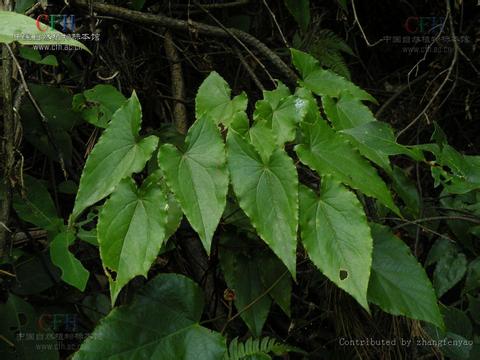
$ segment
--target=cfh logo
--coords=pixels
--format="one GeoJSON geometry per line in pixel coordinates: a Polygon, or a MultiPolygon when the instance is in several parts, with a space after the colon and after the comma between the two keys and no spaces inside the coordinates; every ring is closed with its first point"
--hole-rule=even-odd
{"type": "Polygon", "coordinates": [[[423,34],[428,33],[430,34],[439,32],[445,20],[445,17],[424,17],[412,16],[407,18],[404,24],[404,27],[407,32],[413,34],[423,34]]]}
{"type": "Polygon", "coordinates": [[[76,31],[75,30],[75,15],[71,14],[70,15],[64,14],[54,14],[50,15],[46,14],[42,14],[37,17],[36,22],[37,29],[42,32],[46,32],[50,27],[50,30],[54,30],[57,23],[60,23],[62,26],[62,32],[66,33],[68,29],[72,32],[76,31]],[[43,22],[49,23],[50,26],[47,25],[43,22]],[[44,22],[40,21],[43,20],[44,22]]]}
{"type": "Polygon", "coordinates": [[[61,328],[68,332],[73,332],[77,331],[77,314],[70,314],[56,313],[52,314],[48,313],[43,313],[39,318],[37,322],[37,329],[44,331],[49,329],[57,332],[61,328]]]}

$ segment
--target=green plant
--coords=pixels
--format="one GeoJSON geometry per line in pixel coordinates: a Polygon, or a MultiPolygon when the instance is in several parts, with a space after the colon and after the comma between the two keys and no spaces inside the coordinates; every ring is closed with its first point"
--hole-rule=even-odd
{"type": "MultiPolygon", "coordinates": [[[[154,134],[140,135],[142,118],[141,105],[135,93],[127,100],[111,86],[98,86],[74,97],[73,108],[87,122],[105,129],[88,157],[80,179],[73,210],[66,225],[58,218],[51,198],[41,181],[26,177],[27,201],[18,198],[13,205],[21,218],[48,231],[53,239],[49,245],[52,262],[61,269],[61,280],[81,290],[87,286],[89,271],[71,252],[70,247],[78,237],[98,247],[103,268],[109,282],[111,305],[115,304],[123,288],[137,275],[146,277],[159,253],[165,250],[168,239],[178,230],[184,214],[207,254],[218,253],[226,284],[235,291],[230,306],[235,305],[237,313],[228,317],[224,327],[240,316],[254,337],[241,344],[235,337],[227,350],[225,335],[210,330],[200,322],[204,304],[202,291],[192,280],[176,274],[161,274],[149,281],[130,304],[118,307],[105,317],[75,355],[73,359],[128,358],[242,359],[250,357],[269,358],[268,353],[278,354],[298,350],[261,335],[273,302],[289,317],[292,280],[297,280],[297,259],[302,248],[321,273],[350,295],[369,313],[373,303],[385,312],[427,322],[434,333],[446,336],[448,329],[437,300],[467,273],[467,257],[449,243],[439,242],[431,251],[425,266],[435,265],[434,286],[406,243],[396,236],[391,228],[365,213],[367,205],[373,205],[378,214],[403,220],[420,211],[415,193],[401,169],[391,165],[390,156],[401,155],[430,166],[435,181],[456,204],[451,208],[463,207],[478,214],[478,157],[461,155],[440,138],[433,144],[409,146],[399,144],[390,125],[376,120],[364,101],[377,102],[372,96],[343,77],[323,68],[311,55],[292,49],[292,61],[302,77],[295,92],[279,82],[277,88],[263,93],[263,99],[256,102],[251,121],[247,113],[248,100],[245,92],[232,98],[229,86],[218,73],[212,72],[199,88],[196,100],[196,119],[184,139],[171,145],[154,134]],[[95,224],[94,219],[99,219],[95,229],[85,230],[84,224],[95,224]],[[426,155],[435,157],[436,161],[426,161],[426,155]],[[454,276],[443,274],[456,269],[454,276]]],[[[480,287],[477,261],[468,265],[467,283],[474,288],[480,287]]],[[[478,227],[462,229],[456,224],[456,230],[478,235],[478,227]]],[[[478,301],[472,298],[470,302],[473,310],[478,301]]]]}
{"type": "Polygon", "coordinates": [[[288,352],[297,352],[302,353],[302,351],[291,346],[283,344],[272,338],[265,337],[260,339],[254,339],[250,338],[244,343],[238,341],[238,338],[233,338],[229,345],[228,351],[225,355],[225,360],[234,360],[259,359],[271,359],[268,353],[272,353],[275,355],[281,355],[288,352]]]}

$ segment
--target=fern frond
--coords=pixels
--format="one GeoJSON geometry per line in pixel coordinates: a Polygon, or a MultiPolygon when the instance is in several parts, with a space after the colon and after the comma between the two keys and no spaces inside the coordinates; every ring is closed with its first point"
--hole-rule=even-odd
{"type": "Polygon", "coordinates": [[[355,56],[352,50],[346,42],[342,38],[332,31],[328,29],[321,29],[317,34],[315,41],[318,45],[322,45],[327,49],[340,51],[346,53],[350,55],[355,56]]]}
{"type": "Polygon", "coordinates": [[[335,51],[327,51],[322,53],[319,60],[321,65],[348,79],[350,79],[350,72],[346,63],[344,59],[340,53],[335,51]]]}
{"type": "Polygon", "coordinates": [[[279,342],[275,338],[265,337],[264,338],[258,339],[249,338],[243,343],[238,341],[238,338],[234,338],[230,343],[228,351],[225,355],[225,360],[262,360],[271,359],[270,354],[279,355],[291,352],[305,353],[301,349],[279,342]]]}
{"type": "Polygon", "coordinates": [[[345,41],[332,31],[327,29],[322,29],[317,34],[310,47],[309,52],[318,59],[321,65],[349,79],[350,79],[350,72],[342,55],[342,52],[347,54],[354,55],[354,53],[345,41]]]}

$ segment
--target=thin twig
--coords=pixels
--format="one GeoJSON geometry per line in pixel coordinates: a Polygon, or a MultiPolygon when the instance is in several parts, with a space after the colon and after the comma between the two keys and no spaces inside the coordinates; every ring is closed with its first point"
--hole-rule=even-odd
{"type": "Polygon", "coordinates": [[[7,271],[0,269],[0,274],[1,274],[15,278],[16,276],[16,275],[7,271]]]}
{"type": "Polygon", "coordinates": [[[355,20],[358,25],[362,35],[368,47],[373,47],[384,41],[384,39],[380,39],[374,43],[372,45],[369,41],[359,21],[356,10],[354,2],[354,0],[352,0],[352,7],[355,20]]]}
{"type": "Polygon", "coordinates": [[[428,72],[426,72],[421,75],[412,81],[407,81],[409,82],[400,88],[386,101],[383,104],[376,113],[375,116],[377,118],[387,109],[390,104],[394,101],[407,90],[408,90],[412,87],[411,86],[424,79],[428,74],[428,72]]]}
{"type": "Polygon", "coordinates": [[[229,29],[225,27],[222,23],[207,10],[195,1],[192,2],[208,15],[215,23],[235,40],[241,46],[246,50],[249,54],[260,66],[266,73],[270,79],[275,85],[275,80],[265,66],[253,53],[240,38],[236,36],[234,32],[232,30],[234,29],[229,29]]]}
{"type": "Polygon", "coordinates": [[[424,62],[425,61],[430,50],[433,46],[438,40],[443,33],[448,17],[448,11],[446,16],[438,33],[435,37],[427,47],[425,51],[424,55],[411,69],[408,73],[409,78],[411,74],[414,70],[415,72],[415,76],[417,76],[420,64],[424,62]]]}
{"type": "MultiPolygon", "coordinates": [[[[477,224],[480,224],[480,220],[478,219],[466,216],[460,216],[454,215],[446,216],[448,215],[444,216],[436,216],[418,219],[410,221],[409,220],[409,224],[417,224],[425,222],[444,220],[458,220],[465,221],[477,224]]],[[[398,220],[402,221],[402,219],[398,218],[386,218],[384,219],[391,220],[398,220]]],[[[407,225],[403,224],[395,227],[395,228],[399,228],[407,225]]]]}
{"type": "Polygon", "coordinates": [[[398,225],[392,229],[394,230],[410,225],[414,225],[423,229],[424,231],[429,232],[441,238],[444,238],[452,242],[454,242],[454,240],[447,236],[425,226],[421,224],[420,223],[405,219],[397,218],[390,218],[386,217],[388,218],[381,218],[378,220],[384,220],[401,221],[404,223],[399,225],[398,225]]]}
{"type": "Polygon", "coordinates": [[[48,121],[46,117],[38,104],[32,94],[28,86],[24,76],[23,71],[19,63],[12,50],[8,44],[6,44],[7,49],[15,64],[19,73],[23,86],[31,101],[36,111],[40,117],[42,125],[50,143],[58,156],[61,168],[64,175],[65,179],[67,178],[67,172],[66,172],[64,159],[62,151],[58,147],[49,128],[48,121]]]}
{"type": "MultiPolygon", "coordinates": [[[[161,26],[171,29],[186,31],[194,31],[198,33],[214,37],[225,38],[231,38],[232,34],[241,42],[251,47],[273,64],[283,76],[287,79],[290,84],[295,84],[298,78],[294,71],[273,51],[255,37],[243,31],[233,28],[223,28],[219,26],[213,26],[189,20],[180,20],[158,14],[151,14],[127,9],[117,6],[94,2],[92,5],[94,11],[99,13],[117,17],[140,23],[161,26]]],[[[69,4],[88,8],[88,1],[84,0],[72,0],[69,4]]]]}
{"type": "Polygon", "coordinates": [[[4,341],[8,345],[14,349],[15,348],[15,344],[13,343],[4,336],[0,334],[0,339],[4,341]]]}
{"type": "Polygon", "coordinates": [[[276,17],[274,13],[270,8],[266,0],[263,0],[263,2],[265,6],[270,14],[278,30],[283,42],[285,46],[285,47],[289,48],[290,47],[283,33],[279,24],[276,19],[276,17]]]}
{"type": "Polygon", "coordinates": [[[234,50],[236,54],[243,66],[250,76],[258,88],[262,91],[266,90],[265,89],[262,84],[258,78],[255,74],[253,70],[248,64],[238,48],[234,45],[234,50]]]}
{"type": "MultiPolygon", "coordinates": [[[[450,65],[447,70],[447,74],[444,79],[440,85],[431,97],[427,104],[424,108],[406,127],[399,131],[397,135],[397,139],[419,120],[422,116],[426,116],[428,120],[427,112],[446,84],[449,81],[454,68],[457,62],[459,51],[459,46],[455,34],[452,15],[449,0],[446,0],[447,13],[447,17],[449,22],[450,30],[454,48],[454,54],[450,65]]],[[[449,96],[453,89],[447,94],[446,99],[449,96]]],[[[456,83],[455,81],[453,87],[454,87],[456,83]]]]}

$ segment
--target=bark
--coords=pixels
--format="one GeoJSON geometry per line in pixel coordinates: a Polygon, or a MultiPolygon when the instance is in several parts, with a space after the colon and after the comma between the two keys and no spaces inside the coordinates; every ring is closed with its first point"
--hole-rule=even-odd
{"type": "MultiPolygon", "coordinates": [[[[2,66],[1,70],[2,76],[2,90],[3,100],[2,104],[3,120],[3,126],[1,160],[2,167],[1,171],[2,177],[2,182],[1,186],[3,187],[0,211],[0,259],[4,256],[8,239],[10,236],[10,232],[8,228],[12,199],[12,188],[11,177],[14,165],[14,130],[14,119],[12,89],[12,59],[8,50],[7,45],[2,45],[2,66]]],[[[3,3],[5,9],[9,10],[11,7],[9,0],[3,3]]]]}
{"type": "MultiPolygon", "coordinates": [[[[165,34],[165,42],[164,40],[165,51],[170,63],[171,73],[171,79],[172,97],[178,99],[185,100],[185,88],[182,68],[177,50],[172,39],[171,33],[168,30],[165,34]]],[[[175,124],[178,132],[185,135],[187,131],[187,115],[185,103],[180,101],[175,101],[174,110],[175,124]]]]}

